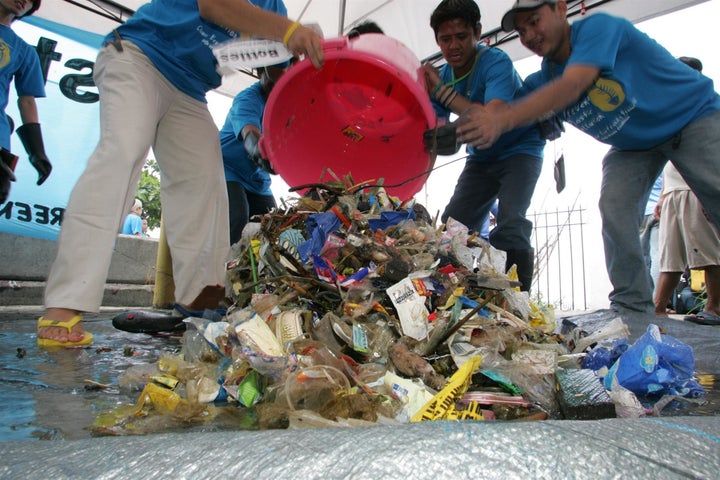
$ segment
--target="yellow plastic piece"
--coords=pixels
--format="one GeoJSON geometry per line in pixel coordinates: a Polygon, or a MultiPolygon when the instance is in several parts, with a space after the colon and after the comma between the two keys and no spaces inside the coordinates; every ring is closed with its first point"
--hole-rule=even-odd
{"type": "MultiPolygon", "coordinates": [[[[508,279],[511,281],[519,281],[519,278],[517,272],[517,265],[513,264],[507,272],[508,279]]],[[[513,290],[518,291],[520,291],[520,287],[514,287],[513,290]]]]}
{"type": "Polygon", "coordinates": [[[153,383],[147,383],[140,395],[136,406],[135,415],[145,415],[150,408],[161,414],[173,413],[181,404],[188,404],[187,400],[182,398],[180,395],[169,389],[153,383]]]}
{"type": "MultiPolygon", "coordinates": [[[[467,390],[471,382],[472,374],[480,367],[482,356],[474,356],[464,364],[452,375],[443,389],[426,404],[411,418],[411,422],[415,422],[458,418],[464,414],[455,410],[455,403],[467,390]]],[[[482,415],[480,414],[478,419],[482,419],[482,415]]]]}
{"type": "Polygon", "coordinates": [[[529,303],[531,310],[529,316],[529,324],[533,327],[538,329],[546,333],[550,333],[554,330],[555,326],[554,306],[550,305],[539,307],[536,303],[531,300],[529,303]]]}
{"type": "Polygon", "coordinates": [[[697,270],[691,269],[690,274],[690,287],[692,291],[696,292],[700,292],[703,290],[705,282],[705,274],[703,270],[697,270]]]}

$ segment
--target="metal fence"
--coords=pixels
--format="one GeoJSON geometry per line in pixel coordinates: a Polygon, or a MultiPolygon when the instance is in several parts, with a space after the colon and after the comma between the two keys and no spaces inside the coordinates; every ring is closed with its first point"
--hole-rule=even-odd
{"type": "Polygon", "coordinates": [[[584,244],[584,227],[586,223],[582,217],[587,211],[581,207],[563,210],[548,211],[528,214],[528,218],[533,222],[534,228],[532,241],[536,252],[534,277],[531,291],[532,297],[542,303],[554,305],[556,310],[587,310],[586,271],[584,244]]]}

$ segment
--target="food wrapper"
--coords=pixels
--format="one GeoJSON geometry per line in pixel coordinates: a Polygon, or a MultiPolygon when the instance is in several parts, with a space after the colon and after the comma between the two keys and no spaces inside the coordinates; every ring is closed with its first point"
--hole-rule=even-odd
{"type": "Polygon", "coordinates": [[[407,278],[389,287],[386,291],[397,311],[401,326],[404,334],[417,340],[422,340],[427,337],[428,329],[428,317],[429,313],[424,303],[424,299],[417,291],[411,279],[407,278]]]}

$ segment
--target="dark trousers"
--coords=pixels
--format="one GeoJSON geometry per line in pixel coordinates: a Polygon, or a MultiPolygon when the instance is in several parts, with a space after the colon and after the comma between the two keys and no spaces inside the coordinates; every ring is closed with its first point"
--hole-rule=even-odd
{"type": "Polygon", "coordinates": [[[252,216],[265,214],[277,206],[273,195],[262,195],[251,192],[245,189],[241,183],[237,182],[226,182],[228,195],[229,209],[230,235],[230,241],[232,245],[240,240],[243,229],[252,216]]]}
{"type": "Polygon", "coordinates": [[[530,241],[532,230],[532,223],[525,216],[530,204],[535,187],[542,169],[542,158],[525,155],[516,155],[499,161],[487,162],[468,160],[458,180],[453,195],[442,216],[442,221],[446,222],[450,216],[468,227],[471,231],[480,232],[484,219],[497,197],[498,211],[496,218],[496,226],[490,233],[489,241],[495,248],[506,251],[511,250],[527,250],[532,248],[530,241]]]}

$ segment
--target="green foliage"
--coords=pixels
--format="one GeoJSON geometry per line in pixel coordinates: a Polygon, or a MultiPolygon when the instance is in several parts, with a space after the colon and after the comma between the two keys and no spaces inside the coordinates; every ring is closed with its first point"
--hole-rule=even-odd
{"type": "Polygon", "coordinates": [[[143,168],[137,191],[136,197],[142,201],[143,205],[143,214],[147,219],[149,229],[158,228],[160,225],[161,211],[159,169],[156,160],[149,158],[143,168]]]}

